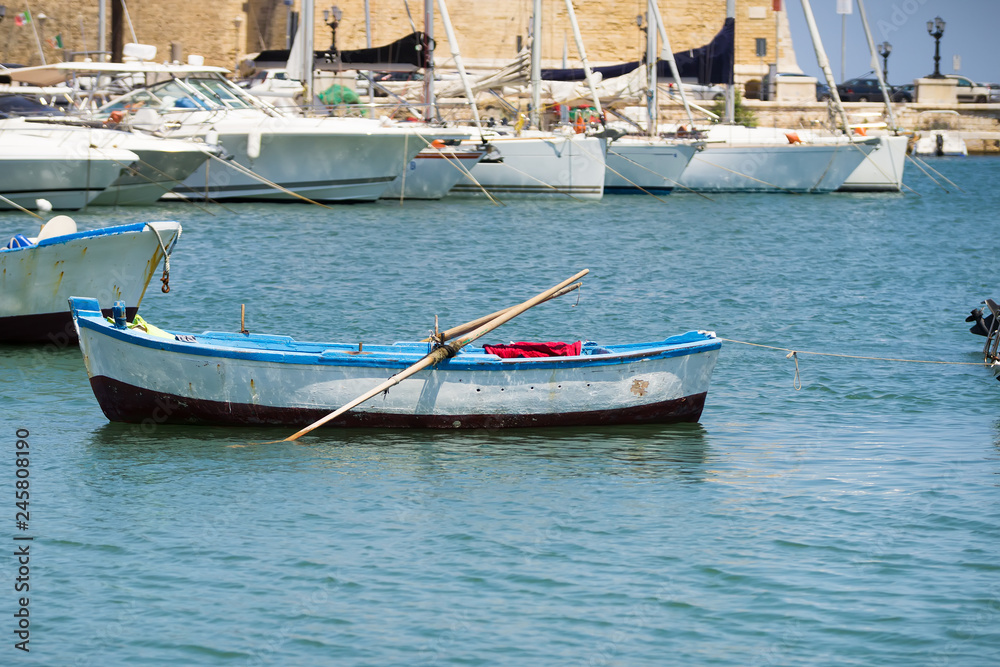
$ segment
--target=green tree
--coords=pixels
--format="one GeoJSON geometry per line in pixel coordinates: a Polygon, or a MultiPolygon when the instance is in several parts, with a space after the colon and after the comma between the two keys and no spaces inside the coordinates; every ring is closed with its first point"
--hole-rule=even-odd
{"type": "MultiPolygon", "coordinates": [[[[757,124],[757,119],[754,113],[748,108],[743,105],[743,98],[739,88],[736,88],[734,96],[734,120],[736,124],[754,128],[757,124]]],[[[725,117],[725,99],[717,100],[712,110],[719,118],[717,122],[721,122],[725,117]]]]}

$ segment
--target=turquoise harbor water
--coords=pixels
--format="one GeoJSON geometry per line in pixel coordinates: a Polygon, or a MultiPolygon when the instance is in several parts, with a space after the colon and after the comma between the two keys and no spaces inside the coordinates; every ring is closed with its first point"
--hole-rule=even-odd
{"type": "MultiPolygon", "coordinates": [[[[5,499],[0,585],[0,665],[996,665],[1000,645],[1000,384],[978,362],[982,339],[968,334],[964,317],[983,297],[1000,295],[996,269],[1000,160],[972,158],[931,162],[967,192],[944,193],[908,165],[908,183],[923,195],[732,196],[610,197],[600,203],[511,201],[507,207],[463,201],[343,206],[328,210],[302,205],[165,206],[132,210],[93,210],[76,216],[82,228],[150,219],[178,219],[185,229],[172,261],[171,294],[149,291],[140,312],[151,322],[176,330],[238,329],[240,303],[245,303],[249,330],[349,342],[389,342],[425,336],[438,314],[443,328],[523,300],[583,268],[592,269],[581,294],[535,308],[486,339],[641,341],[693,329],[713,329],[722,337],[806,351],[953,362],[939,365],[799,355],[801,390],[794,389],[795,365],[785,352],[725,342],[700,425],[466,432],[327,430],[290,444],[235,448],[230,445],[284,437],[286,431],[108,424],[92,396],[78,349],[0,347],[0,497],[5,499]],[[14,649],[18,602],[14,535],[30,536],[30,654],[14,649]],[[30,531],[15,530],[15,441],[17,428],[30,429],[30,531]]],[[[0,215],[3,235],[36,229],[24,214],[0,215]]]]}

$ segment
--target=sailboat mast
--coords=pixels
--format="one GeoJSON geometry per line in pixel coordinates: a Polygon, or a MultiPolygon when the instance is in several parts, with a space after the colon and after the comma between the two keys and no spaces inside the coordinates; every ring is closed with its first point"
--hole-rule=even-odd
{"type": "Polygon", "coordinates": [[[314,87],[314,5],[313,0],[302,0],[301,7],[300,29],[302,37],[302,67],[304,91],[303,98],[308,112],[313,105],[314,87]]]}
{"type": "MultiPolygon", "coordinates": [[[[370,9],[369,0],[364,0],[366,34],[366,48],[372,48],[371,32],[370,9]]],[[[370,70],[367,74],[368,92],[368,99],[371,110],[372,117],[374,118],[374,86],[370,70]]]]}
{"type": "Polygon", "coordinates": [[[531,28],[531,53],[530,68],[531,90],[531,107],[529,115],[529,126],[535,128],[540,128],[541,70],[541,0],[533,0],[533,10],[531,28]]]}
{"type": "Polygon", "coordinates": [[[858,7],[866,37],[872,58],[872,65],[877,77],[886,107],[889,124],[889,128],[893,130],[897,129],[887,84],[885,80],[881,65],[876,54],[876,49],[870,29],[865,10],[863,0],[857,0],[858,7]]]}
{"type": "Polygon", "coordinates": [[[808,27],[811,35],[818,63],[824,74],[833,102],[841,117],[845,134],[850,134],[849,122],[838,92],[831,68],[817,28],[809,0],[801,0],[802,5],[808,27]]]}
{"type": "MultiPolygon", "coordinates": [[[[728,81],[725,96],[725,117],[724,122],[732,125],[735,121],[735,89],[734,80],[735,52],[731,56],[730,66],[728,68],[728,81]]],[[[735,22],[735,0],[727,0],[727,20],[732,18],[735,22]]]]}
{"type": "Polygon", "coordinates": [[[425,70],[424,93],[426,109],[425,120],[438,119],[434,87],[434,44],[433,40],[434,18],[434,0],[424,0],[424,32],[426,36],[423,45],[427,66],[425,70]]]}
{"type": "Polygon", "coordinates": [[[603,118],[603,111],[593,78],[593,74],[588,62],[581,33],[576,18],[572,0],[565,0],[568,15],[573,31],[577,49],[582,61],[587,83],[589,87],[598,118],[603,118]]]}
{"type": "Polygon", "coordinates": [[[470,84],[458,46],[457,38],[456,38],[445,1],[446,0],[438,0],[438,7],[445,30],[451,52],[473,114],[473,119],[477,129],[482,130],[478,108],[476,104],[475,97],[470,84]]]}
{"type": "Polygon", "coordinates": [[[666,31],[664,23],[660,12],[656,0],[652,0],[650,4],[654,12],[662,46],[659,59],[668,61],[672,76],[680,94],[681,100],[690,125],[693,130],[694,120],[686,94],[682,85],[681,80],[666,31]]]}
{"type": "Polygon", "coordinates": [[[646,41],[647,87],[647,133],[649,137],[655,137],[657,133],[658,114],[657,59],[656,42],[657,34],[655,28],[655,17],[653,8],[654,0],[647,0],[646,41]]]}

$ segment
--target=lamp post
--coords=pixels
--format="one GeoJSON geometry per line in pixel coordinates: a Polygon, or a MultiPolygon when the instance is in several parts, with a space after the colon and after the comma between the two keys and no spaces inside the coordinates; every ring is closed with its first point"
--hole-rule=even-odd
{"type": "Polygon", "coordinates": [[[239,72],[240,59],[240,31],[243,21],[243,15],[236,15],[232,21],[235,31],[235,33],[234,76],[238,76],[239,72]]]}
{"type": "Polygon", "coordinates": [[[339,7],[336,6],[332,6],[328,9],[324,9],[323,12],[324,22],[331,28],[331,43],[330,52],[337,53],[336,42],[336,31],[340,20],[343,14],[339,7]]]}
{"type": "Polygon", "coordinates": [[[927,22],[927,31],[935,40],[935,54],[934,58],[935,66],[933,74],[928,77],[936,79],[945,78],[940,72],[939,66],[940,56],[940,49],[939,51],[940,39],[944,35],[945,21],[938,16],[933,20],[927,22]]]}
{"type": "Polygon", "coordinates": [[[887,61],[892,49],[892,45],[889,42],[885,41],[877,46],[878,52],[883,57],[883,76],[887,84],[888,82],[888,76],[887,61]]]}

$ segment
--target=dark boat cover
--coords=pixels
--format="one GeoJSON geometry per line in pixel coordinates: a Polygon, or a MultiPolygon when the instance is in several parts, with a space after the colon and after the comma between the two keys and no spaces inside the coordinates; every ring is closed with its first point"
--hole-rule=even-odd
{"type": "MultiPolygon", "coordinates": [[[[385,46],[363,49],[339,51],[340,63],[343,69],[410,71],[427,66],[427,55],[430,51],[425,47],[427,38],[424,32],[414,32],[385,46]]],[[[285,67],[289,56],[289,49],[263,51],[253,59],[256,67],[285,67]]],[[[314,56],[318,68],[323,69],[323,64],[336,64],[335,54],[329,50],[315,51],[314,56]]]]}
{"type": "MultiPolygon", "coordinates": [[[[707,45],[673,54],[681,79],[697,79],[698,83],[703,85],[732,83],[734,56],[735,19],[727,18],[722,29],[707,45]]],[[[541,75],[542,80],[567,81],[581,81],[586,79],[583,68],[577,69],[543,69],[541,75]]],[[[617,65],[593,68],[592,71],[601,73],[604,79],[620,76],[630,73],[638,67],[641,61],[633,61],[617,65]]],[[[672,76],[668,61],[657,61],[657,78],[668,78],[672,76]]]]}

